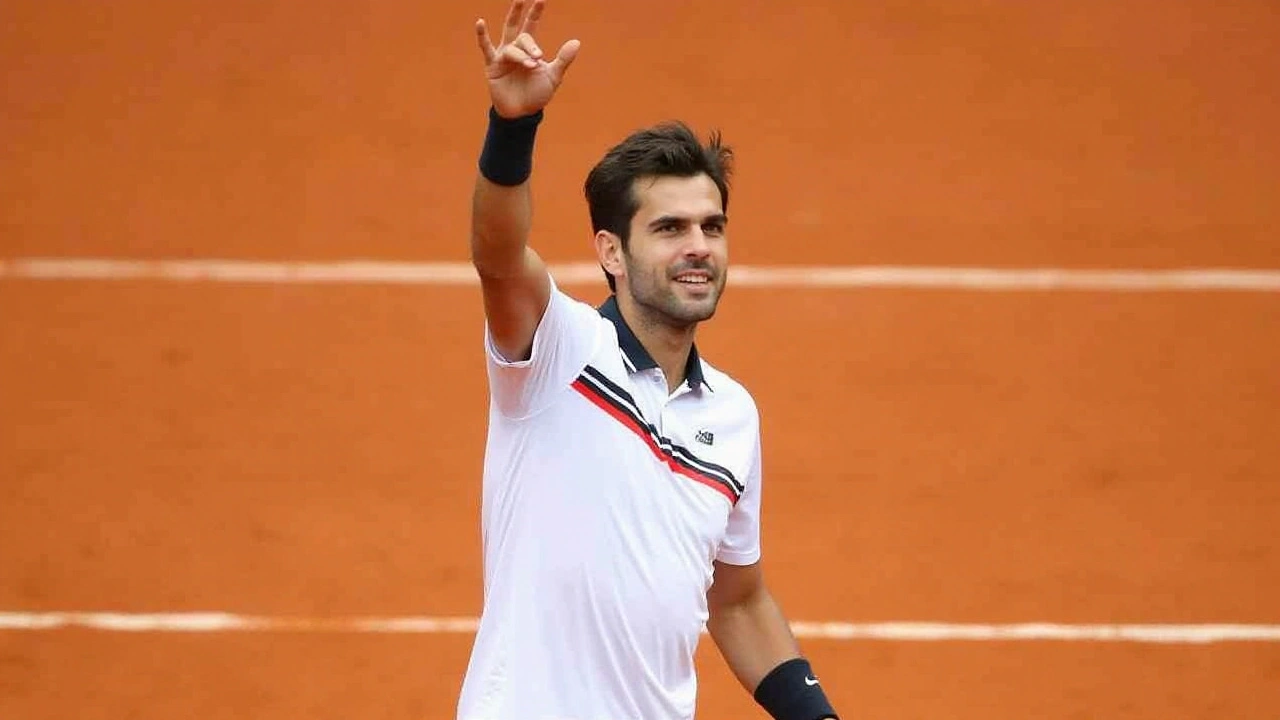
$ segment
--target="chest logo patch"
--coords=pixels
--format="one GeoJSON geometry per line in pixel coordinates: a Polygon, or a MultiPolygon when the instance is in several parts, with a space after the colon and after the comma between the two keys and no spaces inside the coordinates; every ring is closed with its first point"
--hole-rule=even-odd
{"type": "MultiPolygon", "coordinates": [[[[645,443],[656,458],[676,473],[713,489],[721,494],[735,505],[745,488],[727,468],[699,458],[687,449],[662,436],[653,425],[645,420],[632,396],[597,369],[587,366],[572,386],[577,392],[623,425],[645,443]]],[[[713,436],[705,431],[707,440],[697,439],[710,446],[713,436]]]]}

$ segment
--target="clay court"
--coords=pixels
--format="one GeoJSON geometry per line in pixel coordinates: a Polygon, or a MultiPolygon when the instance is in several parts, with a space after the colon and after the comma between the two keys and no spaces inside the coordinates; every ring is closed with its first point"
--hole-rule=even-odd
{"type": "MultiPolygon", "coordinates": [[[[722,130],[739,155],[731,214],[732,260],[764,280],[734,285],[700,339],[701,352],[754,390],[765,428],[765,563],[772,583],[847,719],[1280,718],[1280,204],[1280,8],[1268,0],[835,2],[551,0],[541,33],[544,48],[577,36],[584,48],[543,125],[535,168],[535,246],[558,267],[592,261],[581,180],[602,151],[629,131],[671,117],[722,130]],[[1214,286],[1014,287],[960,281],[965,269],[1133,270],[1141,280],[1172,269],[1271,271],[1270,280],[1214,286]],[[949,628],[1044,623],[1063,628],[1160,624],[1173,629],[1166,641],[852,636],[837,629],[898,622],[933,622],[949,628]],[[821,272],[846,268],[940,268],[940,283],[816,281],[821,272]],[[1186,629],[1207,624],[1245,627],[1245,638],[1198,643],[1186,629]]],[[[465,260],[469,199],[487,102],[471,25],[481,15],[497,23],[505,2],[95,2],[14,0],[0,6],[0,131],[0,615],[0,719],[451,719],[480,601],[479,485],[486,397],[478,288],[448,273],[465,260]],[[49,620],[58,611],[120,614],[124,619],[210,612],[262,620],[262,626],[139,627],[49,620]],[[311,282],[287,276],[300,263],[372,261],[311,282]],[[419,625],[370,631],[352,618],[420,618],[419,625]],[[91,266],[91,259],[171,263],[91,266]],[[215,259],[241,274],[210,277],[215,259]]],[[[700,719],[764,718],[704,642],[700,719]]],[[[585,301],[603,300],[604,282],[591,275],[567,286],[585,301]]]]}

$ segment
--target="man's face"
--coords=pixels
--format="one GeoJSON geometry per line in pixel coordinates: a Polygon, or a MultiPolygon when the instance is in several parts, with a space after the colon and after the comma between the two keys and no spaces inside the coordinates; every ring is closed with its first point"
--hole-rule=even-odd
{"type": "Polygon", "coordinates": [[[683,327],[712,318],[726,282],[728,254],[725,217],[719,191],[713,180],[704,174],[690,177],[641,178],[633,188],[640,205],[632,221],[628,249],[623,255],[626,276],[619,278],[619,290],[629,293],[638,308],[653,320],[676,327],[683,327]]]}

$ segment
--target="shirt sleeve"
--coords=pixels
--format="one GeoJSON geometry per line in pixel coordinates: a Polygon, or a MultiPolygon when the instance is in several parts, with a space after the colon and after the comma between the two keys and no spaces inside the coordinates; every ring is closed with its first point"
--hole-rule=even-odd
{"type": "Polygon", "coordinates": [[[557,392],[568,387],[590,360],[602,336],[600,318],[596,309],[565,294],[552,279],[549,301],[535,331],[530,357],[524,360],[510,361],[503,357],[496,347],[487,322],[484,331],[484,342],[491,397],[498,410],[510,419],[520,419],[535,414],[554,398],[557,392]]]}
{"type": "Polygon", "coordinates": [[[757,430],[752,460],[744,481],[745,489],[730,513],[726,534],[717,553],[717,560],[731,565],[750,565],[759,560],[762,554],[761,549],[760,518],[762,485],[761,454],[760,438],[757,430]]]}

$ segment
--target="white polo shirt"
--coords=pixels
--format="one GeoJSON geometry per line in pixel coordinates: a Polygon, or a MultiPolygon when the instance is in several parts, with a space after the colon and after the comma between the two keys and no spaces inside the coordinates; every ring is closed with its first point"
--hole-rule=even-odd
{"type": "Polygon", "coordinates": [[[706,594],[713,577],[713,560],[748,565],[760,558],[759,516],[761,485],[759,419],[755,401],[742,386],[691,352],[686,382],[670,394],[662,372],[624,322],[612,297],[599,310],[565,295],[554,284],[527,362],[508,362],[499,355],[486,328],[485,343],[490,391],[489,431],[483,473],[482,506],[484,606],[457,708],[458,720],[690,720],[696,703],[695,650],[708,615],[706,594]]]}

